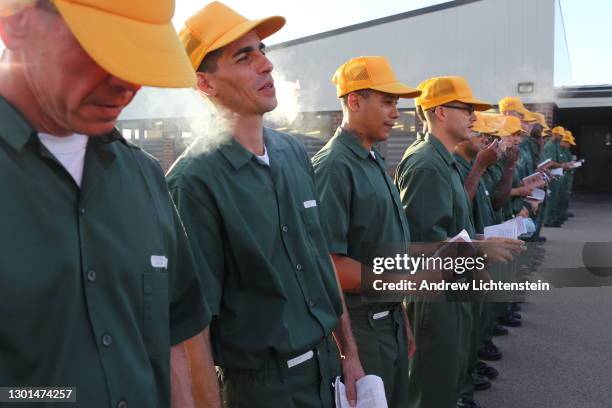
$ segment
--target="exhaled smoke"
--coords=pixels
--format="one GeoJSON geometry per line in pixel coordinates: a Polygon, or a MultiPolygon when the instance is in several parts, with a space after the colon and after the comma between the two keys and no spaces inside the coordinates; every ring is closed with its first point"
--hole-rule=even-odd
{"type": "Polygon", "coordinates": [[[272,73],[276,90],[278,105],[276,109],[266,115],[266,120],[278,126],[284,126],[292,124],[300,111],[299,97],[300,99],[300,84],[298,80],[293,81],[287,80],[283,73],[275,69],[272,73]]]}

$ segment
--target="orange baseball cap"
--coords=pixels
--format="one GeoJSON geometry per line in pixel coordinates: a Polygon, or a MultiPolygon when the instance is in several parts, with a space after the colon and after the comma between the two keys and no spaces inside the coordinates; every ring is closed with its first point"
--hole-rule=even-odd
{"type": "Polygon", "coordinates": [[[533,115],[535,115],[537,123],[541,125],[543,128],[543,133],[548,130],[550,129],[546,122],[545,116],[542,114],[537,112],[533,112],[532,111],[533,115]]]}
{"type": "Polygon", "coordinates": [[[521,120],[515,117],[511,116],[506,116],[503,128],[509,135],[513,135],[518,132],[520,132],[525,133],[523,129],[522,128],[521,120]]]}
{"type": "MultiPolygon", "coordinates": [[[[421,91],[422,91],[427,83],[430,79],[427,79],[418,84],[417,89],[421,91]]],[[[415,106],[421,106],[421,100],[420,96],[416,98],[415,98],[414,102],[415,106]]]]}
{"type": "Polygon", "coordinates": [[[521,119],[525,122],[537,122],[538,120],[538,119],[535,113],[527,110],[527,111],[523,113],[523,118],[521,119]]]}
{"type": "Polygon", "coordinates": [[[171,21],[174,13],[175,0],[51,0],[70,30],[87,53],[98,65],[111,74],[123,80],[136,84],[160,87],[189,87],[195,85],[196,78],[182,47],[171,21]]]}
{"type": "Polygon", "coordinates": [[[393,71],[389,62],[385,57],[377,56],[361,56],[349,60],[340,66],[335,72],[331,80],[336,86],[337,95],[339,98],[352,92],[364,89],[371,89],[385,93],[396,95],[402,98],[413,98],[417,97],[421,94],[420,90],[410,87],[398,81],[393,71]]]}
{"type": "Polygon", "coordinates": [[[564,136],[565,132],[565,129],[561,126],[555,126],[557,127],[552,128],[552,134],[557,134],[563,136],[564,136]]]}
{"type": "Polygon", "coordinates": [[[423,86],[422,93],[419,99],[420,104],[423,110],[427,110],[453,101],[457,101],[472,105],[476,111],[485,111],[491,108],[491,105],[475,98],[465,78],[457,76],[447,76],[443,77],[437,77],[431,78],[423,82],[423,86]]]}
{"type": "Polygon", "coordinates": [[[504,129],[505,120],[505,116],[501,114],[495,113],[482,113],[482,117],[485,121],[488,126],[494,130],[491,133],[492,135],[500,137],[510,136],[504,129]]]}
{"type": "Polygon", "coordinates": [[[516,97],[503,97],[498,103],[500,112],[504,113],[510,111],[515,111],[524,114],[528,111],[524,106],[520,98],[516,97]]]}
{"type": "Polygon", "coordinates": [[[487,123],[485,119],[484,114],[481,112],[475,112],[476,120],[473,124],[472,130],[475,132],[482,133],[490,134],[495,133],[496,129],[488,124],[487,123]]]}
{"type": "Polygon", "coordinates": [[[268,37],[281,29],[286,23],[285,17],[275,16],[254,20],[249,20],[229,7],[215,0],[198,12],[185,21],[185,25],[179,35],[194,70],[198,68],[204,58],[208,53],[218,49],[238,39],[251,31],[255,29],[261,40],[268,37]]]}

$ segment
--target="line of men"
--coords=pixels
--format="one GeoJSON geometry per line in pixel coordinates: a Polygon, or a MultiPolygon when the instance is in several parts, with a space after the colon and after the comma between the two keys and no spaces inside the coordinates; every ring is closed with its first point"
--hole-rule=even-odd
{"type": "MultiPolygon", "coordinates": [[[[0,262],[4,290],[0,310],[10,323],[0,328],[0,386],[76,386],[78,407],[334,407],[332,382],[342,375],[351,405],[356,405],[356,382],[368,373],[382,377],[389,407],[434,407],[477,406],[472,393],[497,372],[477,359],[493,353],[489,335],[500,312],[489,302],[447,300],[447,292],[425,297],[366,299],[361,292],[363,273],[377,256],[437,252],[451,238],[466,229],[479,254],[486,255],[493,266],[509,263],[524,251],[523,240],[478,237],[481,229],[508,216],[541,209],[528,203],[515,212],[527,191],[512,183],[520,161],[517,147],[528,115],[520,109],[502,109],[506,118],[490,117],[493,130],[472,138],[478,112],[492,106],[475,98],[464,78],[433,77],[414,88],[401,83],[384,57],[357,57],[340,66],[332,78],[344,113],[341,127],[312,161],[294,137],[263,127],[263,116],[277,105],[271,65],[262,42],[286,23],[280,15],[251,21],[220,2],[212,2],[186,21],[178,39],[171,25],[173,1],[132,2],[81,0],[40,0],[2,2],[0,35],[5,45],[0,76],[0,157],[3,192],[8,199],[2,202],[3,247],[7,255],[0,262]],[[170,169],[166,182],[156,161],[126,141],[113,127],[121,111],[143,86],[196,87],[216,109],[216,119],[170,169]],[[398,117],[398,98],[415,98],[427,129],[407,151],[392,181],[374,144],[387,139],[398,117]],[[502,158],[495,145],[485,143],[486,134],[502,136],[502,158]],[[206,139],[225,137],[228,142],[211,148],[206,139]]],[[[508,304],[502,317],[517,320],[516,312],[508,304]]],[[[554,156],[555,167],[564,159],[554,156]]]]}

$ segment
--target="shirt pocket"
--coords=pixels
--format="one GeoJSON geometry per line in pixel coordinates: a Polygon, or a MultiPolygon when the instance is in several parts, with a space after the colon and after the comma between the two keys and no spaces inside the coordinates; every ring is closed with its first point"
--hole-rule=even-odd
{"type": "Polygon", "coordinates": [[[328,255],[327,244],[323,234],[322,228],[320,222],[318,210],[317,206],[301,209],[301,216],[312,248],[316,257],[327,257],[328,255]]]}
{"type": "Polygon", "coordinates": [[[169,295],[168,272],[146,272],[142,274],[143,306],[143,337],[146,349],[150,357],[164,357],[169,356],[170,349],[169,295]]]}

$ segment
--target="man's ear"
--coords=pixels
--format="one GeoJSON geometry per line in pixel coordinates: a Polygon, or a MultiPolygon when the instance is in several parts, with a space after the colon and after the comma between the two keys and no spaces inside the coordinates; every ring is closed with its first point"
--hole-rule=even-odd
{"type": "Polygon", "coordinates": [[[0,37],[6,48],[10,50],[20,49],[24,47],[27,36],[29,16],[26,9],[15,13],[11,15],[0,18],[0,37]]]}
{"type": "Polygon", "coordinates": [[[357,112],[359,112],[361,108],[361,103],[360,96],[356,93],[349,93],[347,97],[347,105],[350,111],[357,112]]]}
{"type": "Polygon", "coordinates": [[[197,78],[197,88],[207,96],[217,96],[217,90],[214,84],[215,82],[210,73],[202,72],[196,72],[197,78]]]}

